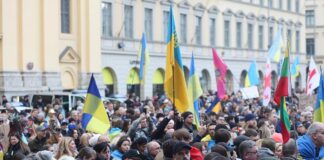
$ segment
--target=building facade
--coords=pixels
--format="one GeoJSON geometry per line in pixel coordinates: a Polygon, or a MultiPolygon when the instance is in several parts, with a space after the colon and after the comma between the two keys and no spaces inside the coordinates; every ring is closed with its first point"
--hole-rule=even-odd
{"type": "Polygon", "coordinates": [[[100,27],[101,13],[101,0],[52,0],[48,1],[20,0],[0,0],[0,94],[13,95],[21,95],[30,94],[38,92],[59,92],[63,90],[80,89],[86,89],[92,72],[97,76],[97,83],[102,84],[101,67],[101,48],[100,42],[101,36],[100,27]]]}
{"type": "Polygon", "coordinates": [[[324,55],[324,46],[320,44],[324,41],[324,18],[323,20],[322,16],[324,13],[324,1],[318,0],[306,0],[305,3],[305,16],[306,36],[306,52],[308,56],[314,56],[316,60],[320,63],[323,63],[324,55]]]}
{"type": "MultiPolygon", "coordinates": [[[[301,63],[300,75],[292,80],[293,88],[303,91],[306,79],[306,57],[304,41],[305,32],[303,0],[206,0],[102,0],[102,36],[101,40],[102,62],[102,73],[106,87],[106,95],[130,93],[134,92],[143,98],[149,96],[163,94],[163,83],[165,68],[166,43],[169,9],[171,4],[173,7],[177,32],[181,50],[186,78],[188,78],[191,54],[195,54],[196,62],[196,71],[199,75],[203,91],[216,90],[216,81],[212,57],[212,48],[216,48],[228,67],[226,78],[228,94],[243,87],[246,73],[252,60],[256,60],[262,87],[267,52],[276,33],[281,29],[284,44],[282,50],[283,54],[288,38],[291,43],[291,59],[299,56],[301,63]],[[140,45],[140,38],[144,31],[146,35],[147,45],[150,55],[150,62],[147,72],[145,84],[140,84],[138,76],[138,52],[140,45]]],[[[278,63],[272,61],[272,86],[276,85],[279,74],[278,63]]]]}

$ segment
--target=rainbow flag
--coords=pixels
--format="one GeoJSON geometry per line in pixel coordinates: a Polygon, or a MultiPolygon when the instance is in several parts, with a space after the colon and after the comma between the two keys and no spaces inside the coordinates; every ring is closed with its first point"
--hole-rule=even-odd
{"type": "Polygon", "coordinates": [[[206,110],[205,113],[216,112],[214,113],[219,113],[222,108],[221,107],[221,102],[219,98],[218,97],[214,97],[214,99],[212,103],[210,105],[206,110]]]}
{"type": "Polygon", "coordinates": [[[195,72],[195,68],[194,55],[192,54],[190,70],[189,74],[188,87],[188,91],[189,99],[191,104],[189,107],[188,111],[192,112],[194,116],[194,120],[193,123],[198,126],[200,126],[200,115],[199,111],[200,109],[199,102],[199,98],[202,94],[203,92],[201,88],[199,78],[197,74],[195,72]]]}
{"type": "Polygon", "coordinates": [[[321,73],[320,78],[320,82],[317,95],[317,100],[315,105],[314,114],[314,121],[315,121],[319,122],[324,123],[324,78],[322,72],[321,73]]]}
{"type": "Polygon", "coordinates": [[[251,64],[248,72],[245,78],[245,87],[247,87],[259,85],[259,76],[256,65],[256,61],[254,59],[251,64]]]}
{"type": "Polygon", "coordinates": [[[291,123],[290,125],[289,115],[287,111],[286,105],[286,101],[284,96],[281,97],[280,112],[280,122],[281,132],[283,140],[283,143],[289,142],[288,141],[290,138],[290,129],[291,123]]]}
{"type": "Polygon", "coordinates": [[[278,28],[278,31],[276,35],[268,52],[268,57],[269,57],[275,61],[275,62],[279,62],[280,58],[280,56],[282,45],[282,37],[281,28],[278,28]]]}
{"type": "Polygon", "coordinates": [[[281,74],[280,78],[275,91],[274,96],[274,100],[277,104],[281,104],[280,101],[281,97],[289,96],[290,94],[290,65],[289,54],[290,50],[290,46],[289,41],[286,49],[285,54],[285,55],[281,70],[280,74],[281,74]]]}
{"type": "Polygon", "coordinates": [[[82,128],[88,131],[91,131],[97,133],[103,134],[107,132],[110,126],[110,124],[107,113],[106,112],[98,89],[94,78],[92,74],[85,102],[83,109],[82,119],[81,120],[82,128]]]}
{"type": "Polygon", "coordinates": [[[149,53],[147,49],[146,42],[145,34],[143,32],[142,36],[141,45],[139,52],[140,56],[139,55],[140,59],[140,65],[139,74],[139,78],[142,84],[144,83],[146,71],[149,64],[150,59],[149,58],[149,53]]]}
{"type": "Polygon", "coordinates": [[[176,108],[179,112],[184,112],[187,110],[190,105],[189,101],[185,77],[183,68],[182,59],[179,46],[178,41],[173,13],[172,7],[170,7],[169,25],[168,32],[167,46],[166,65],[164,89],[167,97],[171,100],[176,108]]]}
{"type": "Polygon", "coordinates": [[[300,69],[299,63],[300,64],[299,56],[296,56],[294,61],[291,67],[291,76],[296,77],[299,75],[300,69]]]}

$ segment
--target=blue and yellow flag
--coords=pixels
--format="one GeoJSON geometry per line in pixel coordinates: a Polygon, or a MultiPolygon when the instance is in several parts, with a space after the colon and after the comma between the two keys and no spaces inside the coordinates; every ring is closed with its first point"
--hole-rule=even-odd
{"type": "Polygon", "coordinates": [[[183,68],[182,59],[179,46],[178,41],[173,13],[172,7],[170,7],[169,25],[168,32],[167,46],[166,65],[164,89],[167,97],[173,102],[176,108],[179,112],[186,112],[190,104],[189,102],[187,89],[185,77],[183,68]]]}
{"type": "Polygon", "coordinates": [[[272,40],[272,44],[268,52],[268,57],[275,61],[275,62],[279,62],[280,58],[280,55],[283,42],[282,41],[282,37],[281,28],[278,28],[278,31],[273,41],[272,40]]]}
{"type": "Polygon", "coordinates": [[[195,66],[194,57],[192,53],[190,72],[189,75],[188,88],[188,92],[190,103],[191,104],[189,107],[188,111],[192,112],[194,116],[194,120],[193,123],[198,126],[200,126],[200,115],[199,111],[200,109],[199,102],[199,98],[202,94],[203,93],[201,87],[198,75],[195,72],[195,66]]]}
{"type": "Polygon", "coordinates": [[[140,57],[139,55],[140,59],[140,69],[139,74],[140,72],[139,78],[141,83],[144,83],[146,71],[147,69],[148,64],[149,66],[149,54],[146,44],[146,40],[144,32],[142,35],[141,46],[139,51],[140,57]]]}
{"type": "Polygon", "coordinates": [[[324,123],[324,77],[322,73],[322,72],[321,70],[320,83],[318,88],[317,99],[315,106],[314,113],[314,121],[315,121],[319,122],[324,123]]]}
{"type": "Polygon", "coordinates": [[[219,98],[217,97],[215,97],[213,101],[210,105],[206,110],[205,113],[216,112],[214,113],[219,113],[222,108],[221,106],[221,102],[219,98]]]}
{"type": "Polygon", "coordinates": [[[251,64],[245,79],[245,87],[247,87],[259,85],[259,76],[256,66],[256,61],[254,60],[251,64]]]}
{"type": "Polygon", "coordinates": [[[291,76],[296,77],[298,76],[300,72],[300,68],[299,64],[300,64],[299,56],[295,57],[295,59],[291,67],[291,76]]]}
{"type": "Polygon", "coordinates": [[[91,131],[97,133],[103,134],[107,132],[110,126],[110,124],[107,113],[106,112],[98,89],[94,78],[92,74],[91,78],[86,98],[85,103],[83,108],[82,121],[81,119],[82,128],[88,131],[91,131]]]}

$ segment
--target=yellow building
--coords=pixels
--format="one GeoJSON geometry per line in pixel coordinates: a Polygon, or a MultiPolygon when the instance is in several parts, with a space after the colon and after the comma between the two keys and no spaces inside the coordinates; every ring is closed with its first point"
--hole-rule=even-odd
{"type": "Polygon", "coordinates": [[[101,53],[100,36],[101,7],[100,9],[101,0],[0,0],[0,94],[12,95],[19,94],[28,94],[37,92],[41,92],[69,90],[78,88],[85,89],[87,88],[91,73],[94,73],[97,78],[97,83],[102,84],[101,67],[100,59],[101,53]]]}

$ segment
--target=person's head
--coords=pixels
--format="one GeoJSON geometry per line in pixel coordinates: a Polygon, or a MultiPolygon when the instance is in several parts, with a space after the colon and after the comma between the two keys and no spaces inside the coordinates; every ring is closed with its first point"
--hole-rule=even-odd
{"type": "Polygon", "coordinates": [[[239,149],[238,151],[239,146],[243,141],[250,140],[250,138],[244,135],[239,135],[239,136],[235,138],[233,142],[234,144],[236,153],[239,154],[239,149]]]}
{"type": "Polygon", "coordinates": [[[101,142],[103,143],[99,143],[97,144],[93,147],[96,153],[97,153],[97,157],[103,158],[109,160],[110,158],[110,147],[107,142],[101,142]]]}
{"type": "Polygon", "coordinates": [[[298,122],[296,122],[296,130],[298,134],[302,135],[306,133],[306,129],[304,125],[302,123],[298,122]]]}
{"type": "Polygon", "coordinates": [[[182,141],[188,144],[192,141],[192,137],[191,135],[187,130],[182,128],[183,129],[179,129],[175,131],[174,130],[173,137],[173,138],[177,140],[182,141]]]}
{"type": "Polygon", "coordinates": [[[155,157],[158,153],[159,153],[161,148],[159,143],[156,142],[156,141],[152,141],[148,143],[147,146],[147,150],[150,156],[151,155],[154,159],[155,157]]]}
{"type": "Polygon", "coordinates": [[[140,123],[140,127],[142,128],[146,128],[147,126],[147,119],[145,118],[141,120],[140,123]]]}
{"type": "Polygon", "coordinates": [[[221,145],[217,144],[211,148],[211,152],[215,152],[218,153],[223,156],[225,157],[229,156],[227,154],[227,151],[225,147],[221,145]]]}
{"type": "Polygon", "coordinates": [[[247,114],[245,117],[245,122],[247,126],[252,128],[255,127],[256,127],[257,123],[256,122],[256,118],[254,114],[247,114]]]}
{"type": "Polygon", "coordinates": [[[80,145],[84,147],[87,146],[89,146],[89,139],[90,139],[92,135],[89,133],[83,133],[80,138],[80,145]]]}
{"type": "Polygon", "coordinates": [[[124,155],[123,153],[122,159],[125,160],[140,160],[145,159],[144,155],[142,155],[139,151],[134,149],[132,149],[128,150],[124,155]]]}
{"type": "Polygon", "coordinates": [[[122,137],[118,140],[118,141],[116,145],[116,147],[119,151],[123,153],[127,152],[130,148],[131,142],[129,138],[130,137],[124,136],[122,137]]]}
{"type": "Polygon", "coordinates": [[[324,124],[319,122],[314,122],[308,129],[307,133],[311,138],[316,146],[317,147],[323,147],[324,145],[324,124]]]}
{"type": "Polygon", "coordinates": [[[282,153],[282,143],[276,143],[276,146],[274,154],[278,157],[281,157],[282,153]]]}
{"type": "Polygon", "coordinates": [[[85,147],[81,149],[77,157],[80,159],[85,160],[95,160],[97,155],[95,150],[89,147],[85,147]]]}
{"type": "Polygon", "coordinates": [[[274,153],[276,149],[276,144],[274,140],[270,138],[266,138],[262,140],[262,142],[261,147],[268,148],[269,149],[274,153]]]}
{"type": "Polygon", "coordinates": [[[204,158],[204,160],[230,160],[230,159],[226,157],[221,155],[221,154],[215,152],[211,152],[207,154],[204,158]]]}
{"type": "Polygon", "coordinates": [[[190,152],[191,146],[184,142],[179,141],[173,145],[173,155],[172,153],[173,157],[172,156],[173,160],[180,160],[178,159],[185,160],[190,160],[190,152]]]}
{"type": "Polygon", "coordinates": [[[220,142],[229,143],[227,142],[231,139],[231,135],[229,131],[225,129],[221,129],[223,128],[216,130],[214,136],[214,138],[215,142],[219,143],[220,142]]]}
{"type": "Polygon", "coordinates": [[[181,117],[182,115],[184,122],[184,124],[191,125],[193,122],[193,118],[194,118],[192,113],[188,111],[187,111],[183,113],[182,113],[181,117]]]}
{"type": "Polygon", "coordinates": [[[254,129],[247,129],[244,134],[245,135],[250,138],[252,139],[250,140],[257,141],[259,138],[258,132],[254,129]]]}
{"type": "Polygon", "coordinates": [[[283,143],[282,149],[282,153],[283,157],[287,157],[291,156],[296,157],[298,151],[297,148],[296,141],[293,139],[289,139],[288,142],[287,141],[284,145],[283,143]]]}
{"type": "Polygon", "coordinates": [[[144,153],[146,146],[147,142],[148,142],[146,138],[144,137],[140,137],[136,139],[135,139],[132,144],[131,147],[133,149],[135,149],[139,151],[140,153],[144,154],[144,153]]]}
{"type": "Polygon", "coordinates": [[[174,127],[174,123],[175,125],[174,120],[171,119],[168,123],[166,127],[166,129],[173,129],[174,127]]]}
{"type": "Polygon", "coordinates": [[[164,157],[167,158],[172,158],[173,150],[173,145],[174,145],[179,141],[174,139],[173,139],[169,139],[165,141],[162,146],[163,152],[164,157]]]}
{"type": "Polygon", "coordinates": [[[251,140],[247,140],[245,141],[244,141],[240,144],[239,149],[239,155],[242,160],[256,160],[257,158],[257,148],[255,142],[251,140]]]}
{"type": "Polygon", "coordinates": [[[108,136],[104,135],[100,135],[98,138],[97,144],[100,143],[105,142],[109,143],[109,139],[108,136]]]}
{"type": "Polygon", "coordinates": [[[212,123],[214,122],[210,123],[207,125],[207,131],[210,136],[213,137],[215,133],[216,123],[212,123]]]}
{"type": "Polygon", "coordinates": [[[42,138],[46,137],[46,128],[43,126],[38,126],[37,128],[36,126],[36,131],[37,137],[41,139],[42,138]]]}
{"type": "Polygon", "coordinates": [[[19,134],[14,134],[9,136],[10,145],[15,146],[13,145],[19,144],[21,139],[19,134]]]}
{"type": "Polygon", "coordinates": [[[63,137],[63,138],[59,144],[59,150],[58,150],[56,155],[55,158],[58,159],[62,156],[65,155],[75,157],[76,155],[75,156],[77,149],[76,151],[76,146],[74,140],[70,137],[63,137]]]}

